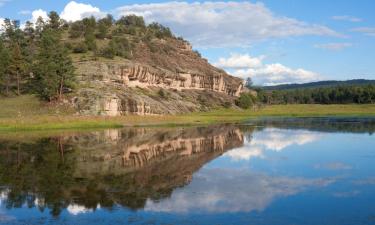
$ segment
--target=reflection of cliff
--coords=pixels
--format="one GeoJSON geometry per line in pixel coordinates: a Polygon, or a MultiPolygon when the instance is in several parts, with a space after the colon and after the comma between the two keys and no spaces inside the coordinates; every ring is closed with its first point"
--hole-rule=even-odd
{"type": "Polygon", "coordinates": [[[186,159],[210,155],[218,156],[227,150],[232,148],[241,146],[243,142],[243,138],[241,133],[238,129],[233,127],[216,126],[208,128],[177,128],[171,129],[143,128],[119,130],[111,130],[92,133],[87,136],[70,137],[64,141],[72,143],[80,150],[77,153],[77,173],[86,176],[91,174],[102,173],[121,174],[127,171],[133,171],[154,164],[161,164],[166,161],[182,158],[186,159]]]}
{"type": "Polygon", "coordinates": [[[25,203],[32,207],[49,208],[54,215],[58,215],[62,209],[74,205],[82,206],[87,209],[94,209],[99,205],[103,207],[111,207],[117,204],[137,209],[143,207],[148,199],[156,200],[169,196],[175,188],[185,185],[191,181],[192,175],[206,163],[222,154],[229,149],[242,146],[244,137],[238,128],[231,126],[215,126],[204,128],[181,128],[159,129],[143,128],[119,130],[112,130],[79,135],[73,135],[57,138],[48,138],[32,143],[18,143],[8,142],[0,143],[0,186],[5,187],[8,194],[7,201],[10,207],[16,207],[25,203]]]}

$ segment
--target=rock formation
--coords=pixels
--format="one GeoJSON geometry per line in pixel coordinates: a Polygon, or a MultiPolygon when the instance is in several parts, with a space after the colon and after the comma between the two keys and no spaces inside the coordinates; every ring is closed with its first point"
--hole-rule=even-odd
{"type": "Polygon", "coordinates": [[[164,39],[154,41],[154,45],[161,49],[169,48],[168,52],[163,51],[153,52],[144,44],[140,43],[135,47],[135,51],[132,59],[117,58],[112,60],[101,58],[75,59],[76,72],[80,86],[71,101],[81,114],[88,114],[113,116],[131,114],[145,115],[162,114],[173,114],[208,110],[226,105],[234,105],[234,101],[240,94],[243,89],[243,80],[229,75],[222,70],[214,67],[192,50],[191,45],[186,42],[172,38],[167,43],[164,39]]]}

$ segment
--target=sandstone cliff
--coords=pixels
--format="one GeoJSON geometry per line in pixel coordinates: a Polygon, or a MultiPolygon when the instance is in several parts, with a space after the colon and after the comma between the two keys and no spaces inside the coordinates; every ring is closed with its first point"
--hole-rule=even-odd
{"type": "Polygon", "coordinates": [[[214,67],[192,50],[191,46],[185,41],[172,38],[165,40],[154,40],[154,45],[161,49],[168,47],[168,52],[153,52],[143,43],[139,43],[136,47],[132,59],[117,58],[113,59],[95,58],[75,59],[75,65],[80,86],[72,101],[81,114],[96,114],[113,116],[131,114],[147,115],[160,114],[173,114],[207,110],[230,105],[234,105],[234,101],[240,94],[243,88],[243,80],[229,75],[222,70],[214,67]]]}

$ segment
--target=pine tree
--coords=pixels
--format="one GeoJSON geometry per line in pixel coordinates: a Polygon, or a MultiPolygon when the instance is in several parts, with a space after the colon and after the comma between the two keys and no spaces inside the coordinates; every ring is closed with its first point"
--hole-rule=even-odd
{"type": "Polygon", "coordinates": [[[3,88],[5,86],[7,96],[9,93],[9,75],[8,70],[9,72],[10,59],[10,55],[9,50],[5,47],[4,42],[2,38],[0,38],[0,84],[3,88]]]}
{"type": "Polygon", "coordinates": [[[35,73],[34,85],[37,93],[42,99],[50,101],[57,100],[62,100],[63,96],[67,89],[73,88],[75,79],[74,74],[74,68],[68,52],[61,43],[59,39],[59,35],[52,30],[46,29],[42,34],[40,42],[40,51],[37,57],[36,63],[34,68],[35,70],[34,75],[35,73]]]}
{"type": "Polygon", "coordinates": [[[16,81],[17,95],[20,95],[21,93],[21,83],[23,79],[25,70],[25,62],[21,50],[20,44],[16,42],[16,43],[13,44],[12,49],[11,60],[11,64],[9,68],[9,72],[12,76],[13,79],[11,79],[16,81]]]}

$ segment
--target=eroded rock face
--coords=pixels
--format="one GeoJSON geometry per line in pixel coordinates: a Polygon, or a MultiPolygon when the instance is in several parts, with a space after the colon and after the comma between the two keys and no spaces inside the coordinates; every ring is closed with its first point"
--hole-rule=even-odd
{"type": "Polygon", "coordinates": [[[243,88],[243,82],[242,80],[214,70],[210,74],[205,74],[194,71],[178,71],[174,72],[126,61],[120,63],[87,61],[76,63],[78,78],[81,84],[88,87],[80,89],[74,103],[80,112],[86,114],[98,114],[111,116],[115,116],[129,114],[148,115],[157,114],[171,114],[195,111],[200,111],[206,102],[199,102],[207,92],[217,93],[217,100],[208,99],[210,102],[217,103],[219,106],[225,102],[232,102],[234,98],[240,95],[243,88]],[[167,92],[168,96],[162,96],[161,92],[167,92]]]}

